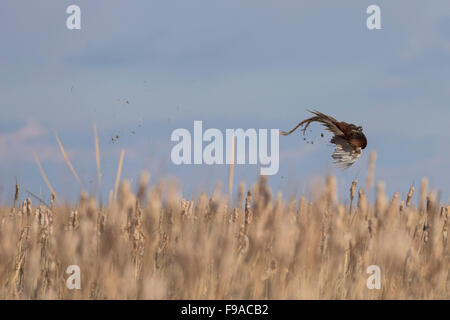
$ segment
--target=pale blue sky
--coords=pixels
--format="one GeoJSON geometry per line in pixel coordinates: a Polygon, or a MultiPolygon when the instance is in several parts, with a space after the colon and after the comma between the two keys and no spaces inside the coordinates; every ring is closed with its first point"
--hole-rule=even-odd
{"type": "MultiPolygon", "coordinates": [[[[227,179],[226,166],[175,166],[170,163],[170,132],[179,127],[192,129],[193,120],[203,120],[205,128],[275,128],[288,129],[307,116],[306,109],[317,109],[343,120],[363,126],[369,142],[366,154],[355,166],[344,172],[332,168],[330,156],[333,148],[320,138],[321,127],[311,126],[315,145],[306,144],[299,135],[280,138],[280,172],[269,179],[273,188],[285,192],[306,192],[317,176],[332,172],[338,175],[341,187],[345,192],[353,178],[365,180],[368,152],[374,148],[378,153],[376,179],[384,181],[390,194],[398,190],[405,194],[412,182],[419,186],[421,177],[428,176],[432,187],[443,190],[444,201],[448,201],[450,186],[450,131],[448,127],[450,116],[450,3],[446,1],[309,1],[290,0],[276,1],[254,0],[126,1],[103,0],[89,1],[35,1],[1,0],[0,5],[0,171],[1,201],[10,201],[16,176],[24,189],[49,195],[30,152],[36,150],[50,179],[63,198],[72,199],[78,192],[77,185],[58,150],[52,130],[57,130],[83,181],[91,191],[95,180],[95,159],[91,124],[96,121],[99,130],[105,191],[112,187],[120,150],[126,148],[124,177],[134,180],[142,169],[149,169],[154,179],[175,174],[189,193],[206,188],[210,190],[218,179],[227,179]],[[70,31],[65,28],[66,9],[69,4],[78,4],[82,11],[82,30],[70,31]],[[366,9],[371,3],[381,6],[382,30],[369,31],[366,27],[366,9]],[[117,134],[121,137],[114,144],[110,139],[117,134]]],[[[236,168],[236,179],[253,180],[258,169],[250,165],[236,168]]]]}

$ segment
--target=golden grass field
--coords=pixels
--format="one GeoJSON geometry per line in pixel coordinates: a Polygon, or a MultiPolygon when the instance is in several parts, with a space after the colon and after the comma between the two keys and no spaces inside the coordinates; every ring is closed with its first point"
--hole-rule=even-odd
{"type": "MultiPolygon", "coordinates": [[[[337,200],[336,178],[330,175],[322,187],[316,187],[308,198],[304,195],[285,200],[281,193],[273,194],[264,177],[249,187],[242,182],[238,187],[238,199],[231,206],[228,195],[217,190],[211,195],[202,194],[196,199],[183,199],[175,181],[149,182],[149,174],[144,172],[134,194],[129,182],[123,180],[118,185],[116,200],[112,195],[109,203],[101,208],[95,198],[82,191],[78,204],[72,207],[60,205],[52,196],[47,205],[29,198],[11,208],[0,208],[0,299],[450,299],[448,222],[449,208],[437,202],[436,192],[428,190],[426,178],[417,193],[411,188],[404,200],[397,194],[387,197],[383,183],[378,183],[372,190],[374,163],[369,166],[368,181],[360,184],[354,181],[344,205],[337,200]],[[79,265],[81,272],[81,289],[69,290],[66,286],[68,265],[79,265]],[[381,289],[369,290],[366,285],[369,265],[378,265],[381,270],[381,289]],[[370,191],[376,194],[375,203],[369,203],[366,196],[370,191]]],[[[19,197],[19,185],[15,203],[19,197]]]]}

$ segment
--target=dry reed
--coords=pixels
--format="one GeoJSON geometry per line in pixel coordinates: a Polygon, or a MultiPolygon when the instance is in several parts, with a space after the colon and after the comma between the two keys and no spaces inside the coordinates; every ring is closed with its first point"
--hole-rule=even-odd
{"type": "Polygon", "coordinates": [[[54,131],[55,136],[59,147],[62,154],[69,168],[74,176],[76,180],[80,185],[80,186],[82,185],[81,181],[72,164],[67,154],[66,153],[64,148],[56,131],[54,131]]]}
{"type": "MultiPolygon", "coordinates": [[[[363,188],[357,189],[357,180],[353,181],[350,190],[350,211],[338,198],[336,177],[329,175],[325,186],[312,189],[300,196],[285,200],[281,193],[272,194],[267,177],[262,177],[247,189],[245,182],[240,183],[236,203],[229,201],[231,178],[228,193],[224,195],[217,188],[211,196],[204,193],[193,199],[182,198],[177,182],[169,180],[156,181],[149,187],[150,173],[144,172],[140,177],[135,195],[130,182],[121,179],[124,154],[122,149],[114,187],[109,194],[109,205],[100,207],[95,197],[82,190],[76,205],[55,205],[56,196],[35,153],[35,160],[51,193],[49,206],[36,196],[41,203],[33,206],[30,198],[24,199],[21,205],[17,187],[14,204],[20,203],[15,215],[7,208],[0,208],[0,299],[450,299],[448,217],[450,207],[442,204],[433,190],[428,193],[428,181],[423,179],[417,207],[413,205],[414,187],[409,190],[405,204],[396,191],[389,199],[383,183],[377,182],[375,203],[368,201],[363,188]],[[81,272],[81,289],[70,290],[66,285],[66,268],[71,265],[79,265],[81,272]],[[367,267],[377,264],[381,271],[381,290],[367,288],[367,267]],[[352,211],[352,204],[357,193],[357,204],[352,211]]],[[[371,153],[367,186],[374,184],[375,153],[371,153]]]]}
{"type": "Polygon", "coordinates": [[[123,162],[125,151],[126,150],[122,149],[120,154],[120,158],[117,171],[115,183],[114,193],[113,200],[116,200],[119,187],[119,185],[122,169],[123,162]]]}

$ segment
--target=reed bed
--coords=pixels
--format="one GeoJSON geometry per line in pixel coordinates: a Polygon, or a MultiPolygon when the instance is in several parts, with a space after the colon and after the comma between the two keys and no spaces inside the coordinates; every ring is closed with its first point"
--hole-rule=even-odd
{"type": "Polygon", "coordinates": [[[49,206],[29,197],[16,205],[20,196],[15,193],[14,208],[0,208],[0,299],[450,299],[448,220],[450,208],[438,202],[435,191],[429,191],[427,181],[423,180],[417,200],[412,187],[403,200],[397,192],[391,198],[385,194],[384,185],[379,182],[375,185],[376,201],[369,204],[366,195],[371,189],[357,187],[357,180],[352,183],[348,197],[341,204],[336,193],[336,177],[329,175],[325,185],[312,193],[312,198],[303,195],[285,200],[281,193],[273,194],[264,176],[247,188],[244,182],[239,185],[236,201],[230,202],[229,193],[216,190],[212,195],[202,194],[194,199],[184,199],[175,182],[164,180],[151,184],[149,172],[144,172],[136,187],[124,180],[107,206],[100,207],[94,195],[81,192],[78,203],[73,206],[54,205],[55,193],[49,206]],[[70,290],[66,284],[69,265],[79,265],[81,273],[81,288],[70,290]],[[377,264],[381,271],[381,289],[368,289],[366,283],[368,278],[367,267],[377,264]]]}

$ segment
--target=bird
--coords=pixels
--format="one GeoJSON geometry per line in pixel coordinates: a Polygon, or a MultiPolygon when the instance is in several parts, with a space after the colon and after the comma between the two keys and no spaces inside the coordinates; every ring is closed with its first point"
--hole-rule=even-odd
{"type": "Polygon", "coordinates": [[[325,126],[327,130],[334,134],[330,141],[332,143],[336,145],[335,149],[332,155],[334,162],[338,167],[346,169],[350,167],[362,154],[362,150],[366,148],[367,144],[367,139],[363,132],[363,128],[347,122],[341,122],[330,116],[322,113],[316,110],[313,111],[307,110],[311,113],[315,115],[300,122],[298,125],[288,132],[280,131],[281,135],[286,136],[291,134],[298,128],[304,125],[302,130],[304,135],[309,125],[313,122],[318,122],[325,126]]]}

